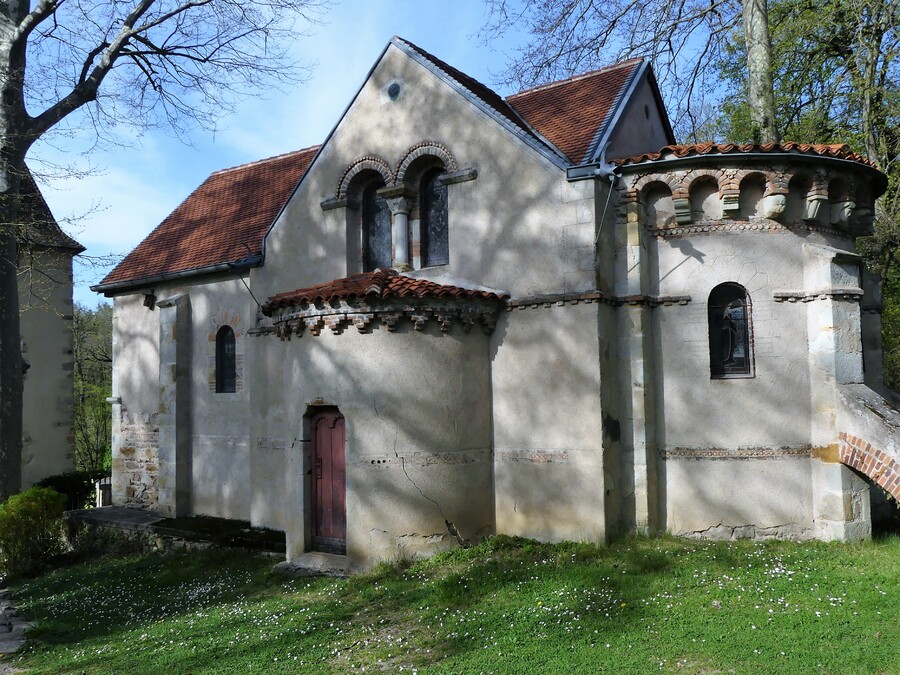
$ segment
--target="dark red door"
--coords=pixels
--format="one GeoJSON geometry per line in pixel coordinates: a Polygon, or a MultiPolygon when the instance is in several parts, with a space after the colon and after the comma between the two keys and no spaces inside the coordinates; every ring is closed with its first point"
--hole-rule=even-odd
{"type": "Polygon", "coordinates": [[[313,437],[312,452],[312,550],[346,554],[345,463],[345,434],[344,419],[337,408],[326,408],[314,414],[311,420],[313,437]]]}

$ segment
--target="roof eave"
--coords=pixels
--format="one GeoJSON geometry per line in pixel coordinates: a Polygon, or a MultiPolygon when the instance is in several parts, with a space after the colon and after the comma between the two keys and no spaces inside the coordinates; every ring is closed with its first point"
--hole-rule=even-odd
{"type": "Polygon", "coordinates": [[[108,297],[131,290],[148,287],[158,283],[168,282],[210,274],[233,272],[241,272],[261,265],[263,261],[263,255],[256,255],[247,258],[169,273],[163,273],[136,278],[90,286],[91,290],[97,293],[102,293],[108,297]]]}
{"type": "Polygon", "coordinates": [[[517,117],[537,138],[525,132],[522,128],[518,127],[511,122],[502,114],[466,88],[454,78],[415,50],[410,47],[401,39],[392,39],[391,43],[434,75],[447,84],[489,117],[498,123],[524,143],[544,156],[561,169],[571,166],[572,162],[547,139],[521,116],[514,106],[508,104],[510,109],[517,117]]]}
{"type": "Polygon", "coordinates": [[[350,110],[386,53],[390,45],[394,43],[393,38],[386,45],[369,70],[355,93],[324,140],[317,148],[315,157],[311,160],[305,172],[300,178],[289,196],[273,219],[262,238],[261,251],[261,256],[264,261],[267,251],[267,241],[269,235],[306,178],[311,172],[322,151],[327,145],[350,110]]]}

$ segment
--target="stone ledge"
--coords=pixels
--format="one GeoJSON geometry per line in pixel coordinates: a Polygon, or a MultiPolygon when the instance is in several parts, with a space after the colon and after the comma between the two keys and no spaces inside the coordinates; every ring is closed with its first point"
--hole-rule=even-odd
{"type": "Polygon", "coordinates": [[[389,332],[395,332],[400,320],[409,320],[416,331],[422,331],[432,321],[436,321],[442,333],[448,333],[454,323],[461,325],[464,332],[468,332],[475,325],[479,325],[487,335],[494,332],[499,305],[493,302],[481,302],[469,299],[428,300],[413,299],[381,300],[374,302],[356,299],[342,299],[337,303],[302,304],[299,310],[279,315],[275,320],[274,333],[284,341],[294,335],[301,337],[306,331],[317,337],[326,326],[335,334],[340,334],[346,328],[353,324],[361,334],[368,332],[373,324],[379,322],[385,326],[389,332]]]}
{"type": "Polygon", "coordinates": [[[651,296],[647,295],[615,296],[599,291],[587,291],[585,292],[567,293],[527,296],[511,299],[506,302],[506,310],[545,307],[583,304],[591,304],[595,302],[617,307],[623,305],[656,307],[661,306],[686,305],[692,300],[691,296],[651,296]]]}
{"type": "Polygon", "coordinates": [[[863,296],[862,288],[854,287],[846,288],[834,288],[811,291],[776,291],[772,294],[774,302],[809,302],[817,300],[822,300],[833,299],[842,300],[861,301],[863,296]]]}

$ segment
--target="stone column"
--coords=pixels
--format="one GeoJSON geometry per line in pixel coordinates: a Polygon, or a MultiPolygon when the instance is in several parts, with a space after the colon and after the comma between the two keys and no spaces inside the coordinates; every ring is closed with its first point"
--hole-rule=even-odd
{"type": "MultiPolygon", "coordinates": [[[[626,515],[626,527],[642,534],[650,534],[657,529],[658,489],[654,419],[654,394],[649,389],[653,380],[651,311],[645,301],[648,284],[648,259],[642,241],[643,236],[639,204],[635,201],[626,204],[626,221],[624,226],[618,225],[616,236],[616,248],[624,254],[617,266],[615,280],[616,295],[625,299],[624,305],[617,309],[618,343],[619,364],[621,368],[619,386],[622,409],[623,473],[633,494],[633,512],[626,515]]],[[[626,504],[631,502],[630,496],[625,496],[626,504]]]]}
{"type": "Polygon", "coordinates": [[[192,473],[191,458],[191,385],[192,328],[190,296],[186,294],[163,300],[156,304],[160,311],[159,368],[160,398],[159,407],[159,446],[158,479],[159,512],[166,517],[178,517],[190,514],[192,473]]]}
{"type": "Polygon", "coordinates": [[[408,218],[412,205],[412,200],[406,196],[394,196],[386,200],[392,213],[392,266],[399,271],[407,271],[411,269],[409,254],[409,235],[408,218]]]}

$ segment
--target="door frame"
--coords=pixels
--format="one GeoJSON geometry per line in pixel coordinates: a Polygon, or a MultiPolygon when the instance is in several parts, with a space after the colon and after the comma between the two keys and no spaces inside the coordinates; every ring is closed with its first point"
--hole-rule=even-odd
{"type": "Polygon", "coordinates": [[[306,498],[304,500],[307,512],[306,525],[306,550],[342,555],[346,555],[346,524],[347,520],[346,497],[346,419],[337,406],[331,405],[317,405],[309,408],[306,418],[309,442],[309,448],[307,466],[305,473],[306,498]],[[316,481],[317,440],[316,427],[319,416],[337,414],[332,430],[337,426],[337,420],[340,420],[343,430],[343,442],[340,450],[344,468],[343,501],[344,539],[317,536],[318,515],[316,481]]]}

